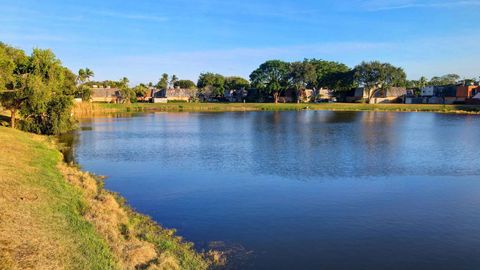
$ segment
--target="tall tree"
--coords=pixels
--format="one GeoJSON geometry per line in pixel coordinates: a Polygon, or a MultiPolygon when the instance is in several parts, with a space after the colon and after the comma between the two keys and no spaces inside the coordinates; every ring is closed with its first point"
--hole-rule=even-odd
{"type": "Polygon", "coordinates": [[[422,76],[418,81],[418,88],[425,88],[423,87],[427,86],[428,82],[428,79],[424,76],[422,76]]]}
{"type": "Polygon", "coordinates": [[[142,83],[139,83],[141,84],[135,86],[132,90],[133,92],[135,97],[138,98],[145,97],[145,96],[149,90],[148,86],[142,83]]]}
{"type": "Polygon", "coordinates": [[[317,75],[315,67],[312,63],[305,59],[303,62],[294,62],[290,64],[290,71],[289,75],[290,79],[288,80],[291,84],[291,85],[296,91],[297,101],[300,101],[301,93],[306,89],[308,85],[314,85],[317,79],[317,75]]]}
{"type": "Polygon", "coordinates": [[[175,82],[174,87],[178,87],[184,89],[193,89],[197,86],[196,85],[193,81],[189,80],[179,80],[175,82]]]}
{"type": "Polygon", "coordinates": [[[369,103],[371,99],[379,90],[385,90],[393,86],[405,86],[406,80],[406,75],[402,68],[396,67],[388,63],[382,63],[378,61],[373,61],[371,62],[363,62],[355,67],[354,72],[354,77],[357,83],[361,86],[365,87],[368,96],[367,100],[369,103]]]}
{"type": "Polygon", "coordinates": [[[13,129],[16,125],[16,117],[17,113],[28,98],[29,94],[26,88],[26,83],[29,75],[28,72],[28,67],[29,59],[22,50],[12,47],[0,42],[0,102],[4,108],[10,111],[10,125],[13,129]]]}
{"type": "Polygon", "coordinates": [[[56,134],[64,132],[73,127],[73,120],[71,117],[71,107],[73,104],[73,96],[76,90],[75,83],[76,76],[69,70],[61,65],[61,63],[50,50],[34,49],[29,59],[28,68],[28,74],[26,77],[25,90],[27,94],[27,98],[22,105],[20,110],[23,120],[22,125],[25,130],[32,132],[46,134],[56,134]]]}
{"type": "Polygon", "coordinates": [[[250,79],[253,86],[257,88],[261,91],[268,94],[272,95],[275,103],[278,103],[278,98],[281,92],[285,90],[288,86],[289,72],[289,64],[285,62],[278,60],[269,60],[260,65],[259,67],[250,74],[250,79]]]}
{"type": "Polygon", "coordinates": [[[167,73],[163,73],[162,76],[159,81],[156,85],[157,88],[159,89],[163,89],[167,90],[168,86],[168,82],[169,76],[167,73]]]}
{"type": "Polygon", "coordinates": [[[80,84],[90,81],[90,77],[91,79],[94,75],[94,72],[88,68],[83,69],[82,67],[78,72],[78,74],[77,79],[80,84]]]}
{"type": "Polygon", "coordinates": [[[241,77],[235,76],[231,76],[229,77],[225,77],[225,83],[224,88],[228,90],[243,90],[249,88],[250,84],[251,83],[247,80],[241,77]]]}
{"type": "Polygon", "coordinates": [[[122,102],[127,103],[136,102],[136,96],[134,91],[129,86],[129,79],[126,77],[122,77],[118,82],[118,84],[117,84],[121,94],[122,98],[122,102]]]}
{"type": "Polygon", "coordinates": [[[338,86],[344,86],[349,84],[348,78],[348,72],[352,70],[344,64],[338,62],[322,60],[314,59],[309,59],[305,61],[307,61],[315,67],[316,77],[316,81],[308,86],[315,89],[328,88],[334,90],[338,90],[333,87],[338,86]],[[347,82],[341,82],[337,80],[347,79],[347,82]]]}
{"type": "Polygon", "coordinates": [[[456,74],[447,74],[439,77],[438,76],[432,77],[428,84],[429,85],[433,86],[437,86],[452,85],[457,83],[457,82],[460,78],[460,76],[456,74]]]}
{"type": "Polygon", "coordinates": [[[170,82],[170,85],[174,87],[176,82],[179,80],[177,76],[175,75],[176,74],[172,75],[170,82]]]}
{"type": "Polygon", "coordinates": [[[200,90],[200,93],[207,97],[223,97],[224,95],[224,91],[225,77],[220,74],[213,73],[209,72],[205,73],[201,73],[198,80],[197,85],[197,86],[200,90]]]}

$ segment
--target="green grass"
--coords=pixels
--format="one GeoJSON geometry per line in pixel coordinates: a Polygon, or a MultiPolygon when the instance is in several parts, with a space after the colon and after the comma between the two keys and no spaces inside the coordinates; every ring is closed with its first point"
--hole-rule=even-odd
{"type": "Polygon", "coordinates": [[[452,113],[480,113],[480,105],[452,105],[430,104],[373,104],[351,103],[323,103],[319,104],[309,103],[281,103],[277,104],[271,103],[159,103],[155,104],[151,103],[119,104],[99,103],[89,104],[78,104],[74,111],[77,116],[89,116],[97,114],[114,113],[142,112],[151,111],[161,111],[212,112],[245,111],[276,111],[299,110],[321,110],[344,111],[387,111],[410,112],[429,112],[452,113]]]}
{"type": "Polygon", "coordinates": [[[146,216],[136,212],[126,204],[122,197],[103,189],[103,183],[92,176],[62,162],[62,156],[49,137],[35,135],[0,126],[0,269],[138,269],[146,269],[149,265],[155,269],[207,269],[211,263],[204,255],[196,252],[192,243],[186,242],[172,230],[163,228],[146,216]]]}
{"type": "Polygon", "coordinates": [[[115,263],[114,258],[105,242],[95,231],[92,225],[82,217],[82,212],[85,207],[85,203],[79,190],[68,184],[58,170],[57,165],[61,159],[61,154],[57,151],[48,147],[43,138],[8,128],[0,127],[0,188],[3,201],[0,205],[1,212],[5,215],[0,218],[0,241],[5,248],[0,250],[0,269],[15,269],[34,268],[41,269],[45,268],[86,269],[115,269],[115,263]]]}

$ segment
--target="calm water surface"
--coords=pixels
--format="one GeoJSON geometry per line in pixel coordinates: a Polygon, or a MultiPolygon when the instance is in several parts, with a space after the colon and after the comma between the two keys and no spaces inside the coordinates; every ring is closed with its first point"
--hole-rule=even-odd
{"type": "Polygon", "coordinates": [[[130,117],[92,119],[82,123],[75,149],[76,159],[85,169],[108,177],[106,187],[123,195],[134,208],[151,216],[166,227],[177,228],[180,235],[195,243],[198,249],[213,247],[231,250],[231,268],[251,269],[480,269],[480,117],[426,113],[346,112],[303,111],[297,112],[198,113],[159,113],[130,117]]]}

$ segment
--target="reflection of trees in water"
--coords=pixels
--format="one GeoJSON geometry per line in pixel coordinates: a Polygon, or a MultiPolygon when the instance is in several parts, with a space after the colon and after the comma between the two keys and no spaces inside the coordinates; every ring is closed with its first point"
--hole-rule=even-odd
{"type": "Polygon", "coordinates": [[[263,174],[307,180],[312,177],[330,176],[335,177],[386,175],[390,172],[404,173],[404,169],[396,164],[396,155],[401,151],[399,137],[402,133],[403,115],[395,113],[359,112],[336,112],[309,111],[305,112],[282,112],[260,113],[255,115],[255,119],[252,123],[252,129],[257,132],[252,145],[253,149],[251,157],[253,166],[252,171],[258,174],[263,174]]]}
{"type": "Polygon", "coordinates": [[[361,114],[357,112],[348,112],[350,111],[342,112],[327,111],[323,113],[325,114],[318,114],[319,116],[321,115],[325,118],[325,122],[328,123],[334,123],[332,124],[339,123],[351,123],[357,121],[358,118],[361,114]]]}
{"type": "Polygon", "coordinates": [[[75,150],[77,145],[79,141],[78,136],[79,136],[78,131],[72,131],[67,133],[59,135],[58,139],[60,143],[60,150],[63,155],[64,161],[68,163],[75,163],[75,150]]]}
{"type": "Polygon", "coordinates": [[[252,122],[252,130],[256,131],[252,146],[254,150],[251,157],[253,166],[252,171],[259,174],[275,175],[283,177],[295,178],[301,180],[312,177],[326,175],[344,175],[337,168],[343,160],[348,160],[351,155],[349,138],[352,134],[350,126],[358,117],[358,113],[349,112],[306,111],[304,112],[280,112],[258,113],[252,122]]]}
{"type": "Polygon", "coordinates": [[[395,164],[395,154],[402,150],[398,148],[399,144],[396,137],[403,132],[398,127],[402,118],[401,116],[400,118],[398,113],[378,112],[363,112],[361,118],[358,146],[354,153],[356,156],[356,161],[359,165],[357,170],[363,175],[383,175],[394,171],[397,164],[395,164]]]}
{"type": "Polygon", "coordinates": [[[249,166],[245,163],[248,162],[245,158],[250,150],[249,146],[252,135],[247,127],[250,123],[249,113],[241,112],[232,112],[228,113],[204,113],[196,115],[197,127],[197,133],[198,143],[196,147],[192,149],[191,156],[196,162],[200,161],[201,164],[194,164],[200,168],[212,171],[220,170],[229,171],[235,171],[242,170],[249,166]]]}
{"type": "MultiPolygon", "coordinates": [[[[435,170],[444,172],[446,169],[432,163],[432,158],[428,151],[437,156],[444,154],[457,157],[461,160],[470,150],[457,143],[448,138],[460,138],[464,141],[474,141],[475,128],[478,118],[471,120],[464,118],[451,121],[445,115],[413,113],[364,112],[303,111],[277,112],[188,113],[170,113],[148,114],[138,118],[129,118],[97,119],[90,123],[95,130],[82,133],[82,143],[89,147],[81,147],[82,154],[91,160],[124,161],[144,161],[157,169],[166,168],[183,172],[182,170],[220,172],[219,177],[234,177],[237,172],[256,175],[270,175],[300,180],[318,177],[381,176],[389,175],[422,174],[435,170]],[[419,149],[430,149],[427,151],[415,152],[419,149]]],[[[71,145],[76,145],[74,136],[64,140],[71,145]]],[[[73,157],[76,149],[72,148],[65,156],[73,157]]],[[[476,157],[475,153],[469,155],[476,157]]]]}
{"type": "Polygon", "coordinates": [[[362,143],[366,145],[369,150],[374,151],[380,146],[382,147],[387,146],[389,142],[395,138],[396,134],[393,130],[393,128],[396,118],[397,113],[370,112],[362,112],[361,125],[360,124],[361,129],[362,143]]]}

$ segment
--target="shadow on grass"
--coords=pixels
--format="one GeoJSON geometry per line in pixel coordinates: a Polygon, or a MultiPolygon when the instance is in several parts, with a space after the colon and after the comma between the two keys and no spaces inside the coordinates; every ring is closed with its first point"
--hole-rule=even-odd
{"type": "Polygon", "coordinates": [[[0,114],[0,126],[10,126],[10,117],[2,114],[0,114]]]}
{"type": "Polygon", "coordinates": [[[480,111],[480,103],[478,104],[473,104],[459,105],[455,105],[455,110],[466,111],[466,112],[479,113],[480,111]]]}

